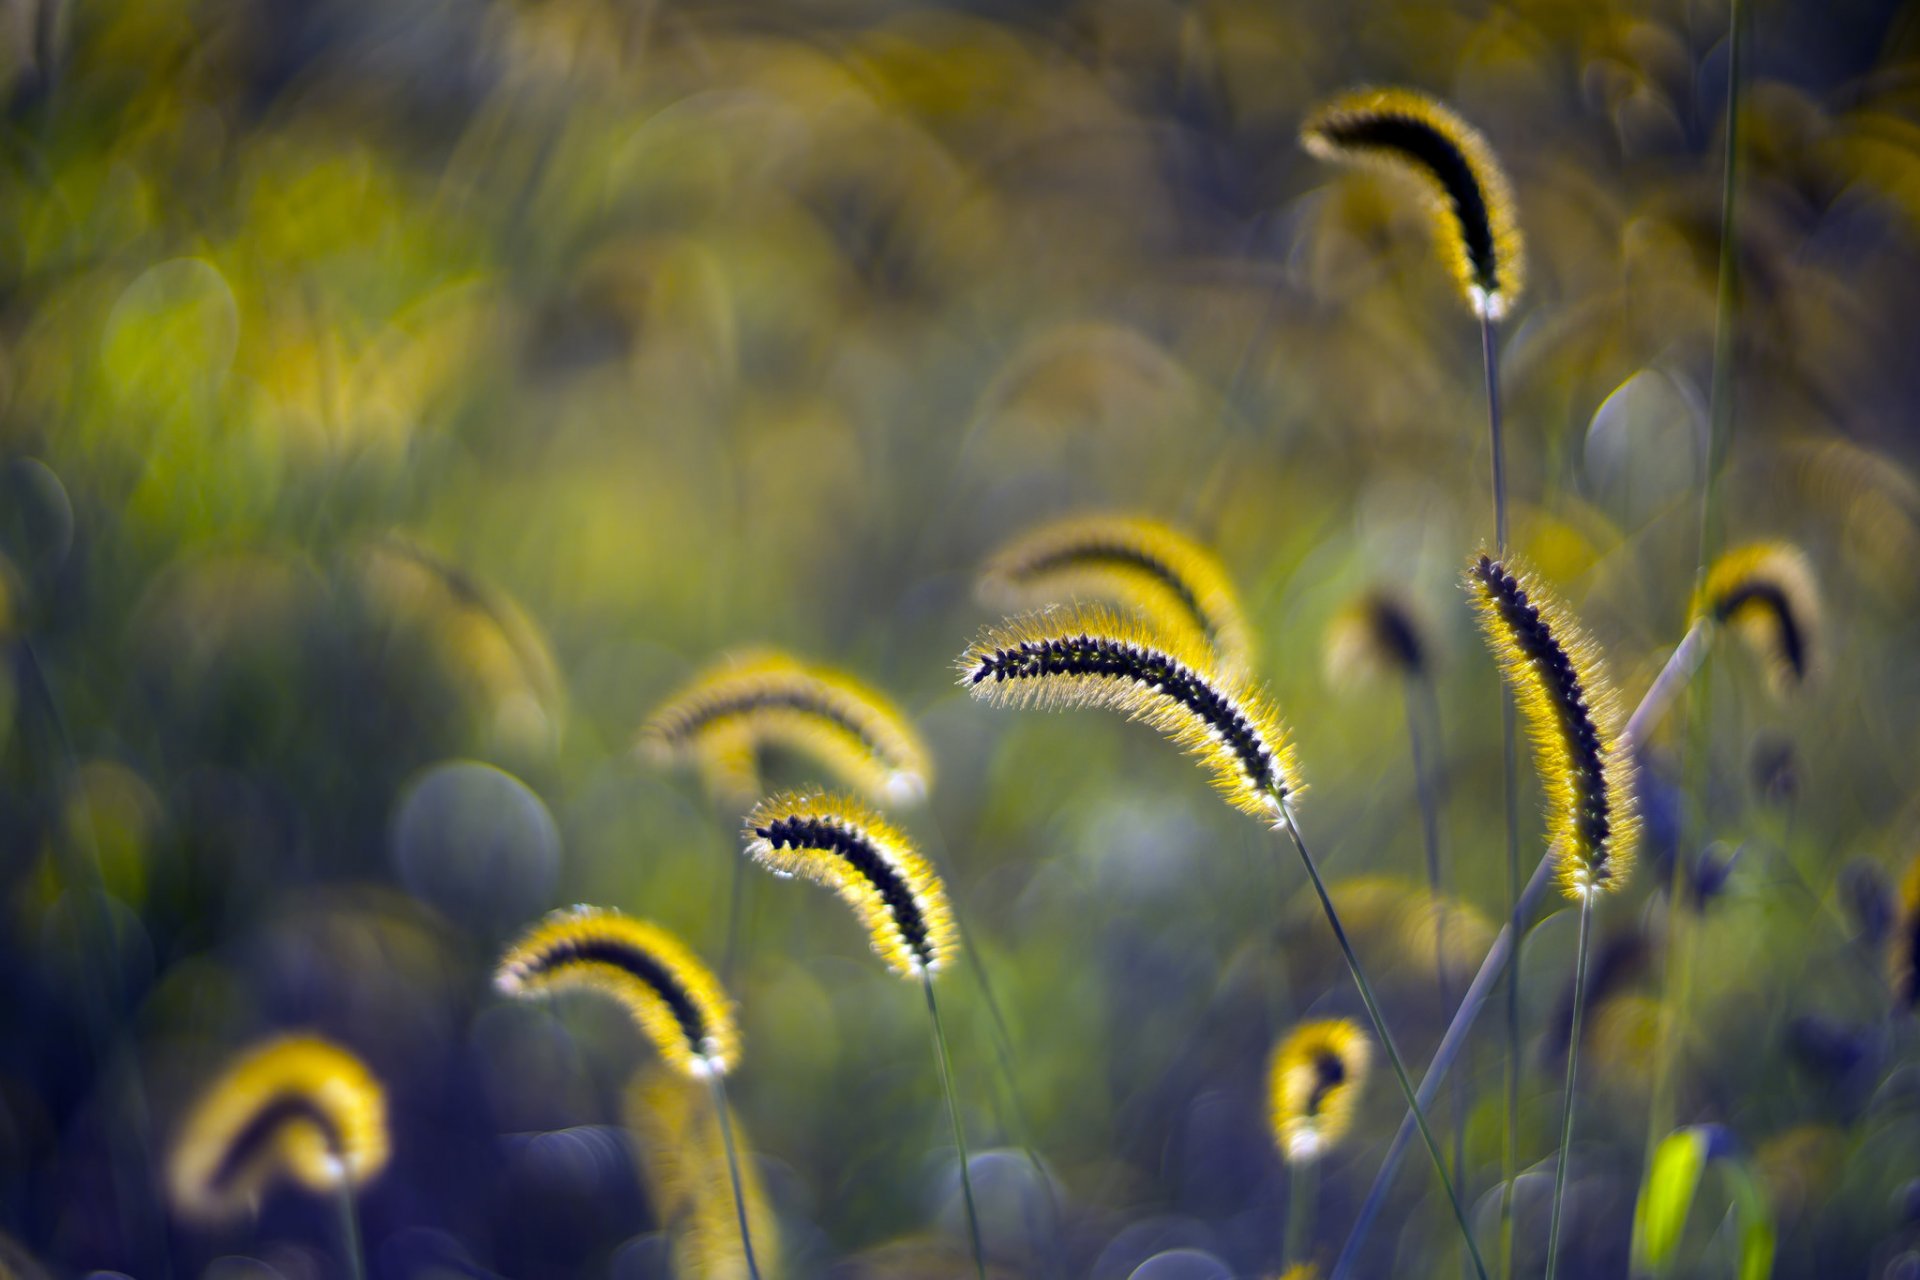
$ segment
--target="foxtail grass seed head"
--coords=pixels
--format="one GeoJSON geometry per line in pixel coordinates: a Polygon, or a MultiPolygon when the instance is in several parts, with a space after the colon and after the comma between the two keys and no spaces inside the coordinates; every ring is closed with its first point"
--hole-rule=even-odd
{"type": "Polygon", "coordinates": [[[355,1055],[317,1036],[301,1034],[270,1039],[240,1055],[198,1100],[174,1139],[166,1172],[170,1197],[182,1216],[209,1222],[229,1220],[253,1212],[269,1185],[281,1180],[321,1197],[362,1188],[380,1173],[390,1157],[386,1102],[380,1083],[355,1055]]]}
{"type": "Polygon", "coordinates": [[[1560,881],[1569,896],[1576,898],[1621,887],[1630,869],[1637,837],[1630,758],[1620,742],[1618,705],[1595,652],[1566,609],[1541,588],[1531,575],[1482,554],[1470,566],[1466,577],[1483,632],[1527,724],[1547,801],[1549,833],[1560,845],[1560,881]]]}
{"type": "Polygon", "coordinates": [[[808,664],[778,651],[757,650],[729,656],[705,671],[656,710],[641,731],[640,747],[656,763],[691,763],[731,793],[757,794],[757,754],[762,748],[783,748],[811,759],[878,803],[911,804],[924,798],[931,780],[931,755],[900,709],[883,695],[844,673],[808,664]]]}
{"type": "Polygon", "coordinates": [[[1695,618],[1735,627],[1764,664],[1774,693],[1785,694],[1801,688],[1815,672],[1821,619],[1817,581],[1807,557],[1798,547],[1782,542],[1759,542],[1730,549],[1711,566],[1694,601],[1695,618]]]}
{"type": "MultiPolygon", "coordinates": [[[[709,1090],[651,1063],[638,1070],[626,1089],[623,1113],[648,1194],[670,1243],[674,1276],[743,1278],[748,1272],[717,1104],[709,1090]]],[[[740,1196],[763,1277],[776,1274],[768,1265],[780,1255],[779,1225],[754,1160],[739,1161],[740,1196]]],[[[729,1105],[730,1126],[742,1148],[748,1145],[744,1126],[729,1105]]]]}
{"type": "Polygon", "coordinates": [[[1258,818],[1276,818],[1281,801],[1294,799],[1301,790],[1291,745],[1277,711],[1252,685],[1217,672],[1206,652],[1099,605],[1059,608],[1007,621],[984,631],[959,659],[960,683],[975,696],[998,705],[1047,708],[1103,707],[1148,724],[1200,760],[1229,804],[1258,818]]]}
{"type": "Polygon", "coordinates": [[[1038,526],[1002,547],[982,570],[978,591],[983,601],[1002,609],[1036,608],[1081,599],[1109,599],[1136,610],[1164,633],[1196,636],[1211,652],[1221,671],[1244,675],[1252,666],[1252,631],[1230,577],[1217,557],[1199,542],[1159,521],[1127,514],[1103,513],[1067,518],[1038,526]]]}
{"type": "Polygon", "coordinates": [[[744,836],[748,855],[780,876],[800,876],[831,889],[854,910],[870,935],[873,949],[895,972],[910,978],[941,971],[957,953],[957,934],[944,885],[930,864],[917,853],[904,835],[871,810],[843,795],[793,792],[765,799],[748,814],[744,836]]]}
{"type": "Polygon", "coordinates": [[[1297,1025],[1278,1045],[1272,1056],[1269,1074],[1270,1115],[1275,1141],[1288,1163],[1313,1162],[1339,1143],[1351,1128],[1357,1102],[1371,1063],[1372,1043],[1356,1023],[1345,1019],[1312,1021],[1297,1025]]]}
{"type": "Polygon", "coordinates": [[[1324,644],[1324,665],[1330,684],[1349,688],[1389,678],[1423,680],[1429,672],[1432,649],[1429,633],[1410,605],[1395,592],[1380,587],[1368,590],[1338,611],[1328,626],[1324,644]]]}
{"type": "Polygon", "coordinates": [[[548,914],[507,951],[496,970],[496,988],[509,996],[531,998],[568,990],[595,991],[624,1005],[666,1063],[692,1079],[726,1074],[738,1061],[740,1043],[732,1008],[717,979],[689,948],[661,927],[605,908],[582,905],[548,914]]]}
{"type": "Polygon", "coordinates": [[[1302,128],[1302,142],[1309,153],[1322,160],[1359,165],[1414,176],[1426,189],[1444,257],[1475,314],[1494,321],[1504,317],[1522,292],[1525,254],[1510,185],[1486,139],[1445,105],[1422,93],[1402,88],[1362,88],[1342,94],[1316,108],[1302,128]]]}

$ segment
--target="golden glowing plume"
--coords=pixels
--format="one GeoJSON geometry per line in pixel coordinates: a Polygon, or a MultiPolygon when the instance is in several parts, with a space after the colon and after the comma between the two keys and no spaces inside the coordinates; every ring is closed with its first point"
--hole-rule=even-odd
{"type": "Polygon", "coordinates": [[[688,948],[666,930],[609,909],[582,905],[552,913],[531,929],[501,958],[495,983],[504,994],[526,997],[573,989],[594,990],[623,1004],[668,1065],[693,1078],[726,1073],[738,1061],[739,1039],[730,1003],[716,978],[688,948]]]}
{"type": "Polygon", "coordinates": [[[1485,137],[1441,103],[1416,91],[1397,88],[1363,88],[1340,95],[1316,108],[1302,129],[1303,146],[1317,158],[1406,174],[1418,178],[1427,193],[1444,257],[1474,312],[1493,321],[1503,317],[1517,299],[1523,286],[1524,252],[1509,183],[1485,137]]]}
{"type": "Polygon", "coordinates": [[[1002,706],[1105,707],[1149,724],[1202,762],[1229,803],[1253,816],[1275,818],[1280,800],[1294,798],[1301,789],[1284,725],[1265,697],[1251,685],[1215,671],[1206,653],[1097,605],[1048,610],[987,629],[958,660],[961,684],[976,696],[1002,706]]]}
{"type": "Polygon", "coordinates": [[[1029,531],[1002,548],[983,569],[979,586],[982,598],[1000,608],[1032,608],[1092,597],[1113,600],[1136,609],[1161,632],[1195,636],[1211,651],[1219,668],[1230,674],[1245,674],[1252,662],[1251,630],[1230,578],[1216,556],[1195,540],[1156,520],[1120,514],[1098,514],[1057,520],[1029,531]]]}
{"type": "Polygon", "coordinates": [[[1530,731],[1537,766],[1547,798],[1550,835],[1561,845],[1560,880],[1572,898],[1621,887],[1630,868],[1637,836],[1630,760],[1619,739],[1619,707],[1595,653],[1567,611],[1526,574],[1482,554],[1469,567],[1467,579],[1483,631],[1530,731]]]}
{"type": "Polygon", "coordinates": [[[364,1186],[380,1173],[390,1156],[385,1099],[379,1082],[355,1055],[313,1035],[292,1035],[269,1040],[241,1054],[200,1098],[174,1139],[166,1177],[172,1200],[184,1216],[216,1222],[250,1213],[271,1183],[281,1179],[321,1197],[364,1186]]]}
{"type": "Polygon", "coordinates": [[[1765,665],[1775,693],[1786,693],[1802,686],[1814,670],[1817,658],[1820,605],[1815,575],[1804,553],[1791,544],[1762,541],[1728,550],[1711,567],[1695,599],[1694,617],[1736,627],[1765,665]]]}
{"type": "Polygon", "coordinates": [[[747,816],[744,834],[748,854],[780,876],[799,875],[831,889],[852,907],[868,931],[876,953],[895,971],[910,978],[941,970],[957,951],[956,929],[943,885],[930,864],[914,850],[902,833],[848,797],[829,794],[786,793],[763,801],[747,816]]]}
{"type": "Polygon", "coordinates": [[[642,748],[660,762],[692,762],[730,795],[758,793],[756,757],[762,747],[780,747],[808,756],[877,802],[912,803],[924,797],[931,779],[930,755],[902,712],[886,697],[844,674],[807,664],[777,651],[758,650],[730,656],[703,672],[656,711],[641,731],[642,748]]]}
{"type": "MultiPolygon", "coordinates": [[[[722,1131],[710,1092],[656,1067],[641,1069],[627,1087],[625,1112],[628,1130],[633,1134],[649,1198],[672,1244],[675,1275],[719,1280],[745,1280],[749,1273],[738,1225],[722,1131]]],[[[763,1280],[778,1276],[779,1229],[753,1160],[740,1161],[741,1194],[755,1247],[757,1265],[763,1280]]],[[[744,1128],[736,1115],[731,1121],[736,1138],[746,1145],[744,1128]]]]}
{"type": "Polygon", "coordinates": [[[1350,1129],[1357,1101],[1371,1062],[1371,1042],[1355,1022],[1347,1020],[1322,1020],[1299,1024],[1275,1047],[1270,1066],[1270,1117],[1276,1143],[1287,1162],[1300,1163],[1315,1160],[1341,1141],[1350,1129]]]}
{"type": "Polygon", "coordinates": [[[1432,648],[1424,627],[1407,603],[1394,593],[1378,587],[1367,591],[1342,608],[1330,622],[1324,642],[1324,665],[1331,684],[1349,686],[1392,677],[1414,680],[1427,676],[1432,648]]]}

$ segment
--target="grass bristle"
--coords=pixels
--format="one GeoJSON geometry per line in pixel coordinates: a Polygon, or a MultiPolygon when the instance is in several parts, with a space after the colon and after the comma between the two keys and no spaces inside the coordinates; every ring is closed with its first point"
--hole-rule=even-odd
{"type": "Polygon", "coordinates": [[[595,991],[622,1004],[668,1064],[691,1078],[727,1073],[738,1060],[739,1038],[731,1006],[717,979],[688,947],[662,928],[609,909],[582,905],[549,914],[506,952],[497,969],[496,984],[504,994],[528,998],[568,990],[595,991]]]}
{"type": "Polygon", "coordinates": [[[1445,259],[1474,313],[1495,321],[1507,314],[1523,289],[1524,252],[1509,182],[1486,139],[1445,105],[1423,93],[1401,88],[1362,88],[1342,94],[1317,108],[1302,127],[1302,145],[1319,159],[1378,168],[1417,177],[1427,191],[1445,259]]]}
{"type": "Polygon", "coordinates": [[[1302,789],[1284,724],[1267,699],[1249,684],[1216,671],[1205,652],[1104,607],[1088,605],[1055,609],[1011,620],[986,630],[959,659],[960,683],[975,696],[999,705],[1049,708],[1104,707],[1149,724],[1203,763],[1226,800],[1242,811],[1261,818],[1275,817],[1279,801],[1295,799],[1302,789]]]}
{"type": "Polygon", "coordinates": [[[1574,898],[1621,887],[1631,866],[1637,835],[1629,756],[1620,748],[1618,705],[1596,653],[1566,609],[1541,588],[1531,575],[1482,554],[1469,567],[1467,580],[1483,630],[1529,730],[1547,802],[1550,836],[1561,844],[1561,886],[1574,898]]]}

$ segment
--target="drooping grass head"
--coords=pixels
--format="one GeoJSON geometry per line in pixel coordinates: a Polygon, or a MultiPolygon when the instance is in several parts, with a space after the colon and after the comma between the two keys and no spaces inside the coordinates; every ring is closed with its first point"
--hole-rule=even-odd
{"type": "Polygon", "coordinates": [[[1694,601],[1694,617],[1736,628],[1764,664],[1774,693],[1783,695],[1803,687],[1816,669],[1819,650],[1820,603],[1815,574],[1801,549],[1783,542],[1759,542],[1732,548],[1712,564],[1694,601]]]}
{"type": "Polygon", "coordinates": [[[1289,1164],[1314,1161],[1340,1142],[1350,1130],[1359,1095],[1371,1062],[1372,1043],[1356,1023],[1342,1019],[1300,1023],[1276,1046],[1270,1062],[1269,1083],[1270,1118],[1276,1143],[1289,1164]]]}
{"type": "Polygon", "coordinates": [[[1085,598],[1110,599],[1139,611],[1159,631],[1196,638],[1213,656],[1218,667],[1228,674],[1245,674],[1252,666],[1252,633],[1232,581],[1216,556],[1194,539],[1157,520],[1128,514],[1100,513],[1057,520],[1036,527],[1003,546],[983,568],[979,585],[982,598],[997,607],[1013,609],[1043,607],[1085,598]]]}
{"type": "Polygon", "coordinates": [[[1341,685],[1357,685],[1388,678],[1419,680],[1427,677],[1432,659],[1432,643],[1427,629],[1408,602],[1396,592],[1378,587],[1367,590],[1339,610],[1329,624],[1324,644],[1324,663],[1331,682],[1341,685]]]}
{"type": "Polygon", "coordinates": [[[1371,167],[1411,176],[1425,188],[1444,257],[1475,314],[1495,321],[1507,315],[1523,287],[1524,252],[1509,182],[1486,139],[1445,105],[1423,93],[1403,88],[1362,88],[1342,94],[1320,105],[1302,126],[1302,145],[1319,159],[1371,167]]]}
{"type": "Polygon", "coordinates": [[[166,1174],[171,1199],[183,1215],[209,1221],[226,1220],[252,1212],[269,1185],[283,1180],[320,1197],[365,1186],[383,1170],[390,1154],[384,1091],[367,1067],[352,1053],[318,1036],[299,1034],[271,1039],[241,1054],[202,1095],[175,1137],[166,1174]]]}
{"type": "Polygon", "coordinates": [[[496,971],[495,985],[505,994],[525,998],[569,990],[595,991],[622,1004],[668,1065],[695,1079],[726,1074],[738,1061],[739,1039],[731,1006],[714,974],[679,939],[656,925],[604,908],[582,905],[552,913],[524,934],[503,956],[496,971]]]}
{"type": "Polygon", "coordinates": [[[1147,723],[1202,762],[1229,804],[1256,817],[1273,818],[1280,804],[1301,792],[1292,749],[1279,714],[1255,687],[1217,671],[1204,651],[1101,606],[1074,606],[1013,619],[986,630],[959,658],[960,683],[976,697],[1004,706],[1105,707],[1147,723]]]}
{"type": "Polygon", "coordinates": [[[874,950],[897,974],[915,978],[942,970],[957,952],[957,933],[944,886],[935,871],[900,831],[857,801],[843,795],[793,792],[763,800],[748,815],[744,832],[747,854],[779,875],[804,877],[831,889],[854,910],[869,934],[874,950]]]}
{"type": "Polygon", "coordinates": [[[1620,740],[1618,704],[1591,643],[1584,637],[1570,613],[1525,572],[1482,553],[1468,566],[1467,583],[1485,636],[1527,726],[1547,802],[1549,834],[1560,845],[1560,880],[1568,895],[1576,898],[1621,887],[1631,865],[1638,832],[1631,781],[1631,761],[1620,740]]]}
{"type": "Polygon", "coordinates": [[[765,748],[784,748],[811,759],[879,803],[914,803],[925,796],[931,777],[931,756],[903,713],[889,699],[846,674],[807,663],[775,650],[757,650],[730,656],[703,672],[654,712],[641,732],[641,747],[658,762],[695,764],[714,787],[730,796],[748,798],[758,793],[758,755],[765,748]]]}

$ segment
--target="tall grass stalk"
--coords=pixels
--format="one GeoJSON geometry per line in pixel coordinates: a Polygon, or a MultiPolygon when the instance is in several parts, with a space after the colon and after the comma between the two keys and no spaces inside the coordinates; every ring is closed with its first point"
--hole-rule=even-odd
{"type": "Polygon", "coordinates": [[[1573,1124],[1577,1072],[1587,977],[1593,899],[1595,891],[1590,890],[1581,899],[1571,1023],[1562,1111],[1560,1142],[1555,1174],[1545,1279],[1552,1280],[1556,1276],[1565,1184],[1573,1124]]]}
{"type": "MultiPolygon", "coordinates": [[[[1500,930],[1447,1027],[1415,1095],[1417,1102],[1397,1130],[1332,1270],[1330,1280],[1350,1275],[1384,1202],[1393,1177],[1417,1127],[1425,1128],[1417,1108],[1432,1105],[1475,1020],[1490,998],[1494,984],[1509,967],[1520,925],[1535,910],[1551,879],[1560,850],[1556,842],[1541,859],[1518,896],[1514,917],[1500,930]]],[[[1697,626],[1682,639],[1620,732],[1621,751],[1631,753],[1644,743],[1692,672],[1697,670],[1706,632],[1697,626]]]]}
{"type": "Polygon", "coordinates": [[[1282,1262],[1283,1269],[1310,1262],[1318,1193],[1317,1161],[1311,1159],[1288,1165],[1288,1200],[1282,1262]]]}
{"type": "Polygon", "coordinates": [[[970,1172],[968,1151],[953,1082],[950,1054],[939,1013],[930,971],[923,971],[921,975],[933,1037],[935,1053],[955,1144],[969,1229],[973,1259],[978,1280],[986,1280],[982,1239],[970,1172]]]}
{"type": "Polygon", "coordinates": [[[1272,797],[1289,837],[1298,852],[1396,1078],[1407,1101],[1412,1116],[1427,1147],[1480,1280],[1486,1280],[1486,1269],[1442,1154],[1375,997],[1299,829],[1286,798],[1276,794],[1272,797]]]}
{"type": "Polygon", "coordinates": [[[344,1262],[350,1280],[365,1280],[365,1265],[353,1181],[343,1176],[336,1190],[337,1224],[344,1262]]]}
{"type": "Polygon", "coordinates": [[[737,1216],[743,1252],[750,1280],[759,1280],[760,1275],[753,1247],[748,1214],[723,1077],[716,1071],[708,1076],[712,1100],[721,1134],[737,1216]]]}

